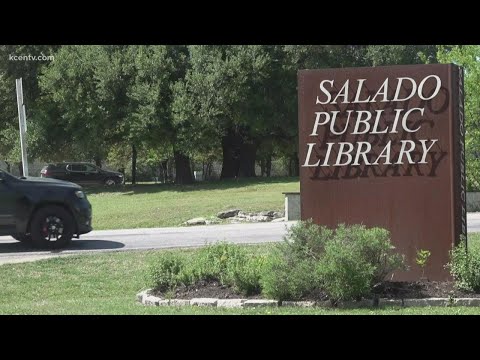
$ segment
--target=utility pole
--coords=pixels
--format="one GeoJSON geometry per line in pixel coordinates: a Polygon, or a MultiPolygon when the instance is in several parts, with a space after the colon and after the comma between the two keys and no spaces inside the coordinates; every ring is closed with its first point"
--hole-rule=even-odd
{"type": "Polygon", "coordinates": [[[27,150],[26,133],[27,129],[26,120],[25,106],[23,102],[23,93],[22,78],[16,80],[16,86],[17,102],[19,118],[19,124],[20,138],[22,157],[23,176],[28,176],[28,169],[27,150]]]}

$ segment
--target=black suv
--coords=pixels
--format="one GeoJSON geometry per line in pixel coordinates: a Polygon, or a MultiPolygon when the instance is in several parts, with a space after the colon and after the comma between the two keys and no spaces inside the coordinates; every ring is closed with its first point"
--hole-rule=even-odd
{"type": "Polygon", "coordinates": [[[104,170],[90,163],[78,162],[65,162],[61,163],[51,164],[43,167],[40,174],[41,177],[52,178],[68,181],[84,185],[95,185],[102,184],[107,186],[111,186],[124,183],[124,178],[123,173],[104,170]]]}
{"type": "Polygon", "coordinates": [[[21,242],[31,242],[35,247],[50,248],[59,248],[68,244],[75,234],[77,238],[82,234],[92,231],[91,220],[92,213],[90,204],[80,186],[72,183],[53,179],[44,179],[37,177],[16,177],[0,169],[0,235],[10,235],[21,242]]]}

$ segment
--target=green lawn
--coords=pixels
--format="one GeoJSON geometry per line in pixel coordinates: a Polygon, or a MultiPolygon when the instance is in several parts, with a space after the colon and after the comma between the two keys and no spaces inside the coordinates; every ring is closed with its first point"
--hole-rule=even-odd
{"type": "MultiPolygon", "coordinates": [[[[66,256],[29,263],[0,265],[0,314],[199,314],[357,314],[480,314],[480,308],[442,308],[368,309],[346,310],[281,308],[275,309],[209,309],[192,307],[182,308],[160,307],[146,307],[135,302],[135,295],[147,286],[144,275],[150,259],[156,255],[158,251],[141,251],[74,256],[66,256]]],[[[261,246],[251,247],[253,251],[264,250],[261,246]]]]}
{"type": "Polygon", "coordinates": [[[142,184],[134,187],[130,185],[112,190],[98,189],[85,189],[93,208],[93,224],[94,230],[177,226],[194,217],[214,217],[219,211],[236,208],[246,211],[260,211],[267,210],[284,211],[284,196],[282,192],[300,191],[298,178],[256,178],[202,183],[186,186],[182,186],[159,184],[142,184]]]}
{"type": "Polygon", "coordinates": [[[469,233],[467,239],[469,247],[470,246],[473,244],[480,246],[480,233],[469,233]]]}

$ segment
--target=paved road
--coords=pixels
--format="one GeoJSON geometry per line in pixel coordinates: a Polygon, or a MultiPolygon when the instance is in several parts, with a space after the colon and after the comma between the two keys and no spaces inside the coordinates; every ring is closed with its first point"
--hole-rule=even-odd
{"type": "Polygon", "coordinates": [[[287,227],[291,226],[294,222],[280,222],[276,223],[261,223],[216,225],[188,227],[137,229],[94,231],[88,234],[82,235],[80,239],[74,239],[71,246],[61,251],[37,251],[27,248],[21,243],[14,240],[10,237],[0,237],[0,264],[6,263],[30,261],[62,255],[91,252],[110,251],[140,250],[185,247],[198,247],[209,243],[226,240],[239,244],[250,244],[280,241],[286,232],[287,227]]]}
{"type": "MultiPolygon", "coordinates": [[[[0,264],[7,263],[30,261],[56,256],[80,253],[111,251],[139,250],[184,247],[197,247],[209,243],[226,240],[239,244],[248,244],[280,241],[288,228],[295,222],[281,223],[264,223],[242,224],[218,225],[172,228],[136,229],[95,231],[82,236],[80,240],[76,238],[68,249],[60,251],[37,251],[27,248],[22,244],[9,237],[0,237],[0,264]]],[[[469,213],[467,218],[468,232],[480,232],[480,212],[478,213],[469,213]]]]}

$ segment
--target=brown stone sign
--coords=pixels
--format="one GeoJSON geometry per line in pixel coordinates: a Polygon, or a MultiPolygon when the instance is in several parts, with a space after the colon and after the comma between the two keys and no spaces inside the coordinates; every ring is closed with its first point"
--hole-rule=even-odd
{"type": "Polygon", "coordinates": [[[434,64],[430,65],[419,65],[313,70],[303,70],[298,73],[301,220],[312,218],[314,222],[333,228],[341,223],[383,227],[390,231],[392,241],[398,251],[406,256],[411,270],[395,274],[392,280],[417,280],[421,275],[421,269],[415,262],[417,250],[429,250],[431,255],[427,263],[425,274],[429,280],[444,280],[450,276],[444,266],[449,260],[449,250],[460,241],[460,235],[466,235],[464,114],[463,107],[463,70],[455,65],[434,64]]]}

